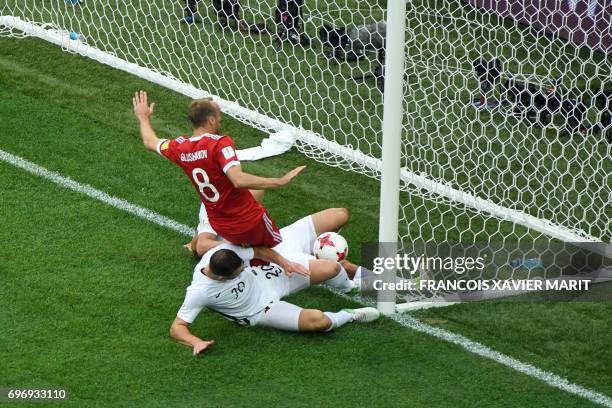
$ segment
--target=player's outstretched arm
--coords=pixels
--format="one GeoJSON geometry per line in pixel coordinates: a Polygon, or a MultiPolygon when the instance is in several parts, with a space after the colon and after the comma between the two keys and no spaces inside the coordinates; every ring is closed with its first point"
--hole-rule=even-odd
{"type": "Polygon", "coordinates": [[[200,233],[202,234],[195,235],[190,242],[184,245],[184,247],[192,251],[194,255],[200,258],[209,250],[215,247],[224,243],[226,241],[217,240],[217,236],[211,233],[200,233]]]}
{"type": "Polygon", "coordinates": [[[149,150],[156,151],[160,139],[156,135],[154,130],[150,122],[150,118],[154,111],[155,103],[148,105],[147,93],[141,90],[141,91],[135,93],[133,100],[133,107],[135,115],[139,121],[141,135],[144,146],[149,150]]]}
{"type": "Polygon", "coordinates": [[[193,348],[193,354],[194,356],[199,354],[214,344],[214,340],[207,341],[199,338],[191,333],[188,326],[189,324],[185,321],[177,317],[176,317],[170,328],[170,335],[178,342],[185,345],[193,348]]]}
{"type": "Polygon", "coordinates": [[[278,178],[267,178],[253,175],[242,171],[241,166],[237,165],[227,170],[226,174],[235,188],[243,188],[261,190],[271,189],[283,186],[289,183],[307,167],[305,166],[300,166],[292,170],[283,176],[278,178]]]}
{"type": "Polygon", "coordinates": [[[296,273],[307,276],[310,274],[309,270],[300,264],[289,261],[274,250],[270,248],[261,246],[259,247],[254,247],[254,258],[262,259],[262,260],[274,263],[281,267],[287,275],[291,275],[292,273],[296,273]]]}

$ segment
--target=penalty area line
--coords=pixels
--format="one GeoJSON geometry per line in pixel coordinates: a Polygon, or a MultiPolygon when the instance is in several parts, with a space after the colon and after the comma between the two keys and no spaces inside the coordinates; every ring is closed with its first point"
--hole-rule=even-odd
{"type": "MultiPolygon", "coordinates": [[[[403,326],[454,344],[472,353],[493,361],[543,382],[551,386],[608,408],[612,408],[612,399],[605,395],[572,383],[566,379],[552,373],[540,369],[532,365],[522,362],[465,337],[440,328],[428,325],[409,315],[395,314],[390,318],[403,326]]],[[[110,195],[86,184],[83,184],[0,149],[0,160],[13,165],[26,171],[51,181],[62,187],[75,191],[163,227],[173,230],[187,236],[192,236],[193,229],[176,221],[155,212],[110,195]]],[[[372,303],[358,297],[342,296],[366,305],[372,303]]]]}

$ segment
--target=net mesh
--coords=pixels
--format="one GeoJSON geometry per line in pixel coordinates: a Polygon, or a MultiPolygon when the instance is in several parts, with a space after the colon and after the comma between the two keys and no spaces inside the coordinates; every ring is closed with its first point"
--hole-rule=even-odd
{"type": "MultiPolygon", "coordinates": [[[[529,12],[552,21],[558,17],[565,30],[549,30],[545,23],[531,24],[508,15],[513,1],[500,2],[506,9],[488,10],[483,2],[452,0],[413,0],[407,3],[406,24],[402,172],[399,234],[403,243],[426,242],[499,242],[504,249],[507,243],[586,240],[611,242],[612,154],[612,47],[596,28],[612,26],[611,7],[597,1],[539,2],[541,9],[529,12]],[[578,35],[589,39],[577,44],[578,35]]],[[[71,51],[85,44],[218,97],[258,115],[233,114],[261,130],[270,130],[281,123],[303,132],[298,149],[318,161],[379,179],[382,135],[384,40],[385,3],[379,2],[305,0],[298,15],[289,13],[289,22],[275,0],[229,2],[240,7],[219,12],[210,1],[189,2],[162,0],[120,2],[108,0],[7,0],[0,8],[0,16],[13,16],[54,31],[71,51]]],[[[23,32],[0,25],[0,35],[23,36],[23,32]]],[[[506,249],[504,255],[510,262],[514,252],[506,249]]]]}

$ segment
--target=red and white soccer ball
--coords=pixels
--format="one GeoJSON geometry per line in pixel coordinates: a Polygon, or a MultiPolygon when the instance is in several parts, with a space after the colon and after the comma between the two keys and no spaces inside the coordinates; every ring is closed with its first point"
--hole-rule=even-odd
{"type": "Polygon", "coordinates": [[[320,235],[315,241],[313,247],[313,254],[318,259],[324,259],[336,261],[344,260],[348,254],[348,245],[344,237],[334,232],[327,232],[320,235]]]}

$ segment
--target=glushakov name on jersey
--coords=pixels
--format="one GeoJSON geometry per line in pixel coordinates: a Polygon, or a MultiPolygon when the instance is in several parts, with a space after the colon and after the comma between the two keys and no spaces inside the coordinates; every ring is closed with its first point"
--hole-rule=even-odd
{"type": "Polygon", "coordinates": [[[223,236],[225,232],[229,234],[234,234],[249,231],[260,222],[265,211],[248,190],[236,188],[225,174],[232,167],[240,165],[233,141],[230,136],[224,136],[206,134],[192,137],[180,137],[169,140],[161,140],[158,144],[157,149],[158,153],[172,161],[181,167],[196,189],[207,211],[210,223],[215,230],[223,236]]]}
{"type": "Polygon", "coordinates": [[[193,153],[181,153],[180,158],[181,162],[191,162],[207,158],[209,153],[205,150],[200,150],[193,153]]]}

